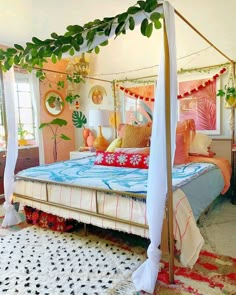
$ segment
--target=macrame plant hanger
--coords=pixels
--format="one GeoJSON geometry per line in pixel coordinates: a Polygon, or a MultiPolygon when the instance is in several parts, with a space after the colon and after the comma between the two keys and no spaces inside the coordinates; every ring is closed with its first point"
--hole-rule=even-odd
{"type": "MultiPolygon", "coordinates": [[[[226,97],[226,93],[225,96],[225,108],[230,109],[229,124],[232,135],[232,145],[234,142],[235,130],[235,112],[236,102],[236,98],[234,98],[227,100],[226,97]],[[231,101],[232,100],[234,101],[231,101]]],[[[231,87],[235,88],[235,63],[231,62],[229,69],[229,71],[227,83],[225,86],[225,89],[227,93],[227,89],[231,87]]]]}

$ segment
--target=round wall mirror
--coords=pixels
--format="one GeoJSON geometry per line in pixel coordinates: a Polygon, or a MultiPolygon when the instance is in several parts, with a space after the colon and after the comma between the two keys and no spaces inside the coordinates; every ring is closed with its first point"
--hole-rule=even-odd
{"type": "Polygon", "coordinates": [[[59,92],[55,90],[49,90],[45,95],[44,102],[44,106],[47,112],[52,116],[57,116],[61,114],[64,109],[65,104],[64,100],[59,92]]]}

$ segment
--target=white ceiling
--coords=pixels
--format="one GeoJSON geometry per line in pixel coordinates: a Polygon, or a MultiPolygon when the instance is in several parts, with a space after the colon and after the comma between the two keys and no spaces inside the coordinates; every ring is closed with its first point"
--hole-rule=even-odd
{"type": "MultiPolygon", "coordinates": [[[[42,0],[38,1],[32,0],[14,0],[8,1],[4,0],[0,0],[0,17],[1,21],[0,32],[0,44],[9,45],[11,46],[16,43],[24,45],[28,41],[34,36],[44,39],[49,38],[52,31],[62,35],[69,24],[83,24],[97,18],[101,19],[108,16],[113,16],[119,13],[126,11],[128,7],[136,3],[136,0],[128,0],[124,1],[116,0],[95,0],[91,1],[73,0],[42,0]]],[[[217,47],[232,60],[236,60],[235,23],[234,16],[236,9],[236,0],[197,0],[193,1],[185,0],[170,0],[169,2],[194,26],[217,47]]],[[[142,36],[138,29],[111,42],[110,46],[105,47],[99,55],[104,59],[112,50],[114,57],[111,62],[106,63],[106,73],[115,69],[118,72],[145,67],[150,67],[158,63],[161,36],[159,32],[155,32],[150,39],[142,36]]],[[[178,68],[187,68],[205,66],[228,62],[227,59],[221,55],[201,38],[181,20],[176,15],[176,29],[178,68]]],[[[98,72],[102,70],[100,66],[98,72]]]]}

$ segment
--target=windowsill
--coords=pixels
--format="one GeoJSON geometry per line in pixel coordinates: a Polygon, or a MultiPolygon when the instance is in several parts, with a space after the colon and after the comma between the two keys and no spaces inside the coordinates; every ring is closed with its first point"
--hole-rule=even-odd
{"type": "MultiPolygon", "coordinates": [[[[26,149],[35,148],[39,146],[37,145],[26,145],[24,146],[18,146],[18,150],[26,149]]],[[[0,153],[2,151],[6,151],[6,147],[0,147],[0,153]]]]}
{"type": "Polygon", "coordinates": [[[18,146],[18,149],[26,149],[38,147],[38,145],[32,145],[34,144],[30,145],[18,146]]]}

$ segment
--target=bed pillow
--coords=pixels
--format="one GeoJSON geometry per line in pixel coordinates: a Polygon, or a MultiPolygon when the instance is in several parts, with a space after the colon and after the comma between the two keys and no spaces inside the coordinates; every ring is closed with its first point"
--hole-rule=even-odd
{"type": "Polygon", "coordinates": [[[110,144],[106,150],[106,151],[110,152],[114,152],[116,148],[122,147],[121,146],[122,142],[122,138],[117,137],[119,138],[114,139],[110,144]]]}
{"type": "Polygon", "coordinates": [[[143,148],[115,148],[115,152],[127,153],[129,154],[133,153],[148,154],[150,153],[150,147],[145,147],[143,148]]]}
{"type": "Polygon", "coordinates": [[[137,125],[139,126],[126,124],[125,126],[124,135],[123,140],[122,138],[122,143],[121,147],[124,148],[136,148],[145,147],[149,146],[149,144],[151,133],[151,127],[143,126],[137,125]]]}
{"type": "Polygon", "coordinates": [[[208,136],[206,134],[200,133],[197,132],[191,144],[190,145],[189,153],[192,154],[196,154],[208,156],[209,154],[208,148],[210,145],[212,141],[212,139],[208,136]]]}
{"type": "Polygon", "coordinates": [[[124,123],[120,123],[118,126],[117,133],[118,131],[118,136],[119,138],[123,138],[124,136],[125,126],[128,125],[124,123]]]}
{"type": "Polygon", "coordinates": [[[176,134],[176,147],[174,159],[174,165],[176,165],[185,164],[189,162],[189,151],[188,134],[185,132],[180,133],[176,134]]]}
{"type": "Polygon", "coordinates": [[[111,166],[120,167],[133,168],[148,169],[149,159],[149,155],[145,154],[137,154],[139,153],[131,154],[121,153],[117,152],[113,153],[114,152],[107,152],[97,151],[96,156],[96,158],[94,164],[96,165],[111,166]]]}
{"type": "Polygon", "coordinates": [[[185,137],[186,135],[186,144],[190,144],[193,140],[195,136],[196,132],[196,130],[195,121],[192,119],[185,119],[187,120],[179,121],[177,122],[176,133],[176,134],[180,134],[184,132],[186,132],[185,137]]]}
{"type": "Polygon", "coordinates": [[[189,153],[190,145],[192,141],[195,136],[195,123],[193,119],[188,119],[186,120],[177,122],[176,135],[176,148],[175,152],[174,163],[175,165],[184,164],[189,162],[189,153]]]}
{"type": "Polygon", "coordinates": [[[204,157],[211,158],[212,158],[217,154],[211,150],[209,146],[208,148],[208,152],[206,156],[206,154],[193,153],[189,153],[190,156],[204,157]]]}

